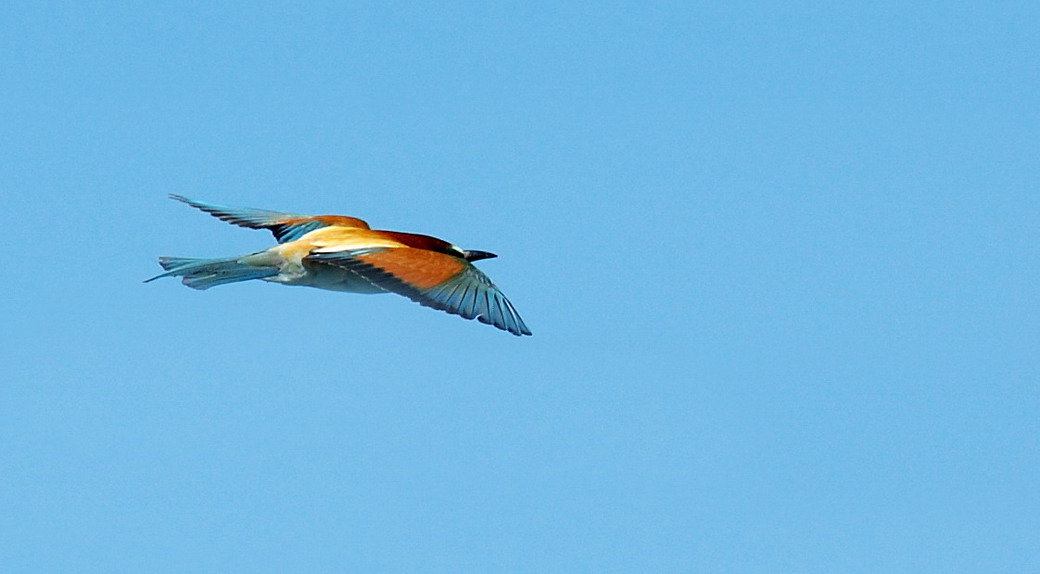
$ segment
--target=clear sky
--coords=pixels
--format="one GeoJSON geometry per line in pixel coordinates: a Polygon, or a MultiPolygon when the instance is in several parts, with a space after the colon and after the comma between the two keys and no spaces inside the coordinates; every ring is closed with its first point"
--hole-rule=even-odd
{"type": "Polygon", "coordinates": [[[0,10],[0,196],[6,250],[0,273],[0,572],[1039,572],[1040,556],[1040,10],[1035,2],[673,2],[525,2],[219,4],[6,2],[0,10]],[[174,281],[140,282],[159,272],[156,256],[227,256],[265,249],[270,235],[227,225],[166,198],[170,192],[222,204],[361,217],[379,228],[426,233],[501,257],[479,263],[519,309],[535,336],[520,338],[392,296],[351,295],[251,282],[196,292],[174,281]]]}

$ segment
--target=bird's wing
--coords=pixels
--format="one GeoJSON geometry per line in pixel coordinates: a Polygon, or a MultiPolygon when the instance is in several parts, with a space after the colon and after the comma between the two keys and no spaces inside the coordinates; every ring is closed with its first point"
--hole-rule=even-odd
{"type": "Polygon", "coordinates": [[[253,208],[238,208],[205,203],[178,195],[170,194],[171,198],[210,214],[226,222],[243,227],[254,229],[266,229],[272,232],[279,243],[293,241],[316,229],[335,225],[368,229],[368,224],[360,219],[342,216],[312,216],[292,214],[253,208]]]}
{"type": "Polygon", "coordinates": [[[398,248],[372,248],[337,251],[319,249],[312,252],[307,259],[351,270],[380,288],[405,296],[422,305],[494,326],[518,336],[532,334],[514,307],[485,274],[465,260],[445,254],[417,248],[402,247],[398,248]]]}

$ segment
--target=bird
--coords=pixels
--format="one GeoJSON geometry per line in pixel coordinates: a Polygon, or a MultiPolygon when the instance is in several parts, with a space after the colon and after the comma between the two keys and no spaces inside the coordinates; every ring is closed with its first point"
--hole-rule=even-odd
{"type": "Polygon", "coordinates": [[[265,250],[241,256],[209,259],[161,256],[158,261],[165,272],[144,281],[148,282],[167,277],[180,277],[184,285],[199,290],[242,281],[259,280],[293,286],[303,286],[335,291],[370,294],[393,293],[406,297],[422,305],[490,325],[517,336],[532,334],[515,308],[497,287],[473,262],[498,257],[493,253],[477,250],[464,250],[444,240],[421,234],[371,229],[368,223],[358,218],[338,215],[300,215],[262,209],[229,207],[199,201],[171,193],[170,198],[200,210],[228,223],[247,228],[270,231],[278,243],[265,250]]]}

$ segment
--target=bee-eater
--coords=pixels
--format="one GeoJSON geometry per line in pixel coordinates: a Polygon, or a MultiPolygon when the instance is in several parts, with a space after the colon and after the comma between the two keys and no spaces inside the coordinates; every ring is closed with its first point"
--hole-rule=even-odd
{"type": "Polygon", "coordinates": [[[398,293],[422,305],[485,323],[519,336],[532,334],[514,307],[488,277],[473,265],[474,261],[496,257],[494,253],[462,249],[446,241],[426,235],[371,229],[365,221],[352,217],[332,215],[305,216],[258,209],[225,207],[193,200],[177,195],[169,196],[237,226],[271,231],[279,243],[266,250],[238,257],[211,259],[160,257],[158,262],[166,272],[146,281],[170,276],[181,277],[183,285],[200,290],[235,282],[257,279],[276,283],[358,293],[398,293]]]}

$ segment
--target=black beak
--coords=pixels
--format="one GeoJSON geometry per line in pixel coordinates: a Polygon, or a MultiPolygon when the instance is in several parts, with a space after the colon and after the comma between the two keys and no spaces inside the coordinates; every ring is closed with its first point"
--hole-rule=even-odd
{"type": "Polygon", "coordinates": [[[464,251],[466,260],[471,262],[479,260],[493,258],[497,257],[497,255],[493,253],[482,251],[476,250],[468,251],[464,251]]]}

